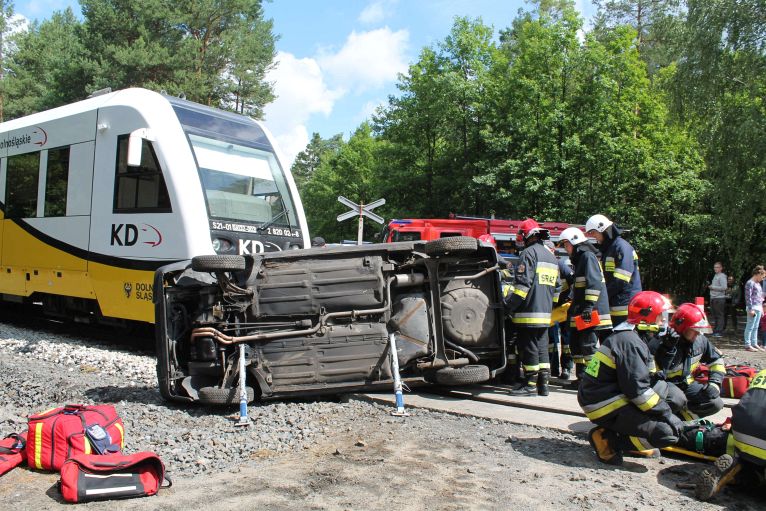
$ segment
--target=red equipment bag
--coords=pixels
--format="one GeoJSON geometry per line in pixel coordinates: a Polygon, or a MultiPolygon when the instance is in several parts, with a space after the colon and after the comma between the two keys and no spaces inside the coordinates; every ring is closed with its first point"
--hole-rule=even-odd
{"type": "Polygon", "coordinates": [[[0,441],[0,475],[3,475],[22,463],[26,460],[26,453],[25,449],[26,441],[26,433],[18,434],[13,433],[0,441]]]}
{"type": "Polygon", "coordinates": [[[97,405],[93,406],[73,404],[29,416],[26,451],[29,468],[58,471],[66,459],[77,454],[102,454],[119,452],[124,444],[124,430],[122,420],[112,405],[97,405]]]}
{"type": "Polygon", "coordinates": [[[161,487],[169,487],[173,483],[166,477],[164,464],[154,452],[141,452],[130,455],[113,454],[101,455],[79,454],[67,460],[62,467],[59,487],[64,500],[71,503],[150,496],[156,494],[161,487]]]}
{"type": "MultiPolygon", "coordinates": [[[[726,373],[723,379],[721,391],[721,396],[727,398],[741,398],[747,390],[751,382],[758,370],[750,366],[744,365],[726,365],[726,373]]],[[[701,383],[707,383],[709,378],[709,367],[701,363],[694,374],[695,380],[701,383]]]]}

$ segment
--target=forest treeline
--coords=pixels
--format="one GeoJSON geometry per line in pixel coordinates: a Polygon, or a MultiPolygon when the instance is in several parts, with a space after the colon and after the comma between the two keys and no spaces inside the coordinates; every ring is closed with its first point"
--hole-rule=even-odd
{"type": "MultiPolygon", "coordinates": [[[[571,0],[530,1],[506,27],[489,27],[481,19],[457,18],[443,40],[423,49],[397,81],[397,90],[369,121],[357,126],[347,139],[341,134],[324,139],[315,134],[293,166],[312,232],[331,241],[355,237],[355,222],[336,223],[344,207],[335,200],[339,194],[363,203],[384,197],[388,203],[377,211],[387,218],[444,217],[450,213],[584,223],[590,214],[603,213],[630,230],[630,238],[640,256],[645,287],[691,296],[697,293],[714,260],[720,260],[736,274],[766,259],[766,104],[766,0],[598,0],[598,15],[586,25],[571,0]]],[[[81,17],[66,9],[21,31],[15,26],[12,2],[0,0],[0,117],[5,120],[78,100],[103,87],[121,88],[139,86],[185,95],[191,100],[260,117],[275,93],[265,74],[274,64],[277,26],[264,17],[261,0],[81,0],[81,17]]],[[[375,228],[367,225],[370,240],[375,228]]]]}
{"type": "Polygon", "coordinates": [[[766,257],[766,116],[766,1],[760,0],[602,0],[592,26],[587,27],[571,1],[541,0],[521,11],[509,27],[496,30],[477,19],[458,18],[444,40],[423,50],[398,81],[398,92],[345,141],[339,136],[323,139],[316,134],[294,165],[311,227],[327,239],[354,238],[355,225],[334,220],[345,208],[335,201],[339,194],[364,203],[384,196],[387,205],[375,211],[389,218],[442,217],[450,213],[584,223],[591,214],[602,213],[627,228],[640,257],[645,287],[690,297],[702,292],[705,276],[719,258],[737,276],[766,257]]]}

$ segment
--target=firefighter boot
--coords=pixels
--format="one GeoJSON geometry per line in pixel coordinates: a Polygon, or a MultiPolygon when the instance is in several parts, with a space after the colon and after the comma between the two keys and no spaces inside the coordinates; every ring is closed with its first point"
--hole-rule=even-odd
{"type": "Polygon", "coordinates": [[[599,460],[604,463],[612,465],[621,465],[623,460],[622,453],[618,447],[618,439],[615,433],[602,427],[597,426],[590,430],[588,434],[588,439],[590,444],[594,449],[599,460]]]}
{"type": "Polygon", "coordinates": [[[549,382],[550,372],[542,370],[538,373],[537,380],[537,394],[540,396],[549,396],[549,382]]]}
{"type": "Polygon", "coordinates": [[[695,490],[695,495],[699,500],[706,501],[712,498],[718,493],[727,485],[732,482],[741,470],[742,466],[738,458],[733,458],[729,454],[724,454],[717,459],[712,469],[705,469],[698,478],[695,490]]]}
{"type": "Polygon", "coordinates": [[[585,364],[576,363],[575,366],[575,375],[576,379],[571,381],[564,385],[564,389],[578,390],[581,378],[584,373],[585,369],[585,364]]]}
{"type": "Polygon", "coordinates": [[[534,377],[534,375],[526,376],[520,377],[520,378],[510,391],[510,395],[523,396],[530,396],[536,394],[536,389],[532,380],[534,377]]]}

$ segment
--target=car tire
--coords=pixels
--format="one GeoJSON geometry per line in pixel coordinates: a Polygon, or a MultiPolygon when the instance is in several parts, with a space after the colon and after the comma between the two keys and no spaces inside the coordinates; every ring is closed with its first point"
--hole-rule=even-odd
{"type": "Polygon", "coordinates": [[[476,238],[465,236],[456,236],[437,239],[427,242],[424,249],[426,254],[430,256],[455,255],[464,255],[474,253],[478,247],[476,238]]]}
{"type": "Polygon", "coordinates": [[[490,377],[490,372],[488,367],[484,365],[467,365],[459,367],[448,367],[437,370],[434,374],[435,382],[444,385],[461,385],[481,383],[488,381],[490,377]]]}
{"type": "MultiPolygon", "coordinates": [[[[203,387],[198,390],[199,402],[203,404],[224,405],[229,405],[238,404],[240,399],[239,394],[239,387],[226,388],[212,387],[203,387]]],[[[246,386],[247,398],[247,402],[249,403],[253,401],[255,396],[253,387],[246,386]]]]}
{"type": "Polygon", "coordinates": [[[192,270],[200,272],[235,271],[241,271],[246,269],[246,262],[244,257],[239,255],[200,255],[192,258],[191,264],[192,270]]]}

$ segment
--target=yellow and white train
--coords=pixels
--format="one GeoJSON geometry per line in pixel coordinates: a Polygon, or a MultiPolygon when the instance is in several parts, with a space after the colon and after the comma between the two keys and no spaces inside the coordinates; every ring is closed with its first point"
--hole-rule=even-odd
{"type": "Polygon", "coordinates": [[[126,89],[0,124],[0,190],[2,217],[0,224],[0,296],[4,301],[41,303],[48,314],[84,319],[154,321],[152,298],[154,270],[165,264],[205,254],[243,254],[308,247],[308,232],[302,205],[289,169],[284,166],[273,138],[261,124],[249,118],[143,89],[126,89]]]}

